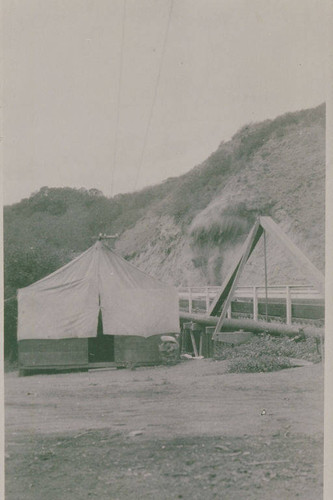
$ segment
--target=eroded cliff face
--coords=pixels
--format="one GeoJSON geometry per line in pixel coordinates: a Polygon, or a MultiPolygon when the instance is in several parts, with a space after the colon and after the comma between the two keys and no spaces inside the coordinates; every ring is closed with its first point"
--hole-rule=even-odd
{"type": "MultiPolygon", "coordinates": [[[[191,285],[221,284],[240,252],[242,245],[258,215],[270,215],[292,240],[312,261],[320,270],[324,271],[325,160],[325,128],[322,120],[290,123],[285,129],[273,133],[256,148],[253,154],[230,169],[217,193],[204,209],[198,211],[188,224],[166,215],[156,216],[149,212],[132,228],[124,232],[115,246],[118,251],[137,266],[164,281],[176,284],[191,285]]],[[[267,237],[267,255],[269,284],[306,283],[306,279],[291,261],[287,254],[271,237],[267,237]]],[[[264,259],[263,242],[261,241],[248,262],[241,280],[243,284],[262,285],[264,278],[264,259]]],[[[238,134],[229,142],[219,147],[229,152],[242,138],[251,136],[251,126],[238,134]]],[[[201,168],[203,173],[207,167],[206,161],[201,168]]]]}
{"type": "Polygon", "coordinates": [[[116,244],[116,250],[132,263],[144,271],[167,283],[172,283],[177,285],[184,284],[204,284],[204,275],[200,268],[196,267],[193,261],[193,252],[190,246],[188,234],[169,216],[148,216],[139,221],[133,228],[124,232],[116,244]]]}

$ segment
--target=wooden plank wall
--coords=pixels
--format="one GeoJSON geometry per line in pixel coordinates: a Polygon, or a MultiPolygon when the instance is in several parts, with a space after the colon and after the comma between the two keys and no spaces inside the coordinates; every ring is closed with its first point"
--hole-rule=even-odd
{"type": "MultiPolygon", "coordinates": [[[[88,338],[72,338],[55,340],[48,339],[38,340],[23,340],[19,342],[19,363],[20,369],[45,369],[87,368],[89,367],[88,356],[88,338]]],[[[133,363],[146,364],[156,364],[160,362],[160,356],[158,346],[162,335],[157,335],[146,338],[133,336],[114,336],[114,362],[121,364],[133,363]]]]}
{"type": "Polygon", "coordinates": [[[50,339],[41,339],[22,340],[18,342],[19,364],[20,368],[41,368],[72,367],[76,367],[88,365],[88,339],[84,338],[72,338],[68,339],[60,339],[56,340],[50,339]]]}
{"type": "Polygon", "coordinates": [[[156,335],[146,338],[135,336],[115,336],[114,357],[115,363],[145,363],[152,364],[160,362],[160,356],[158,348],[159,342],[160,344],[161,335],[156,335]]]}

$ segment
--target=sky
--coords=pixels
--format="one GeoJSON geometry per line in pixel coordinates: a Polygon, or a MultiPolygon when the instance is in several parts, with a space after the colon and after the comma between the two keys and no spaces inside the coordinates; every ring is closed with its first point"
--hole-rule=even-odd
{"type": "Polygon", "coordinates": [[[242,125],[275,117],[286,112],[313,107],[325,101],[325,60],[327,52],[326,2],[318,0],[3,0],[3,71],[3,164],[4,204],[13,204],[44,186],[97,188],[107,196],[139,189],[185,173],[208,157],[222,141],[227,141],[242,125]]]}

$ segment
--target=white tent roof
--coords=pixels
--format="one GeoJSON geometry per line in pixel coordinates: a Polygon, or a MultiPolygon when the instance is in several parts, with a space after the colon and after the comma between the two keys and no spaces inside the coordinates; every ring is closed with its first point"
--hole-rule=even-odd
{"type": "Polygon", "coordinates": [[[29,339],[51,339],[93,337],[97,335],[97,325],[99,308],[102,312],[104,335],[136,335],[147,337],[152,335],[179,331],[179,311],[177,290],[173,287],[164,284],[144,273],[117,255],[102,241],[98,241],[90,248],[68,264],[46,277],[18,291],[18,340],[29,339]]]}

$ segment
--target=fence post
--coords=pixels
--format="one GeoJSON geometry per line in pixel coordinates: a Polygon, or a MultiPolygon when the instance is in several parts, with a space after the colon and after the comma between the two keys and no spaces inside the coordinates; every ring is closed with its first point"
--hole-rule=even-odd
{"type": "Polygon", "coordinates": [[[189,288],[189,299],[188,297],[189,305],[189,313],[192,313],[192,290],[190,286],[189,288]]]}
{"type": "Polygon", "coordinates": [[[292,314],[291,299],[290,286],[287,286],[286,289],[286,321],[287,325],[291,325],[292,323],[292,314]]]}
{"type": "Polygon", "coordinates": [[[255,285],[253,288],[253,319],[254,321],[258,321],[258,299],[257,288],[255,285]]]}
{"type": "Polygon", "coordinates": [[[209,311],[210,306],[209,293],[209,289],[207,285],[206,290],[206,315],[209,311]]]}
{"type": "Polygon", "coordinates": [[[231,304],[231,302],[227,310],[226,315],[227,318],[230,319],[232,315],[231,304]]]}

